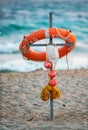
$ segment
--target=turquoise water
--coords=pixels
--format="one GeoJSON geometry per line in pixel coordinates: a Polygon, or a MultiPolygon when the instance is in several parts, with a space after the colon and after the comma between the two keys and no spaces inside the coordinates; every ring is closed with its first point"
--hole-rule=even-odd
{"type": "MultiPolygon", "coordinates": [[[[75,35],[77,39],[76,46],[76,48],[68,55],[69,65],[70,69],[79,68],[88,68],[88,0],[37,0],[24,0],[26,1],[18,0],[2,0],[4,1],[0,1],[0,71],[22,71],[20,72],[26,71],[30,71],[38,69],[43,68],[43,63],[24,60],[21,55],[18,48],[20,43],[23,38],[23,36],[37,30],[49,28],[49,12],[53,12],[53,27],[68,29],[72,31],[75,35]]],[[[57,67],[57,69],[67,69],[66,61],[65,57],[63,58],[58,60],[57,67]]],[[[44,41],[40,41],[43,43],[48,43],[48,39],[44,41]]],[[[35,48],[33,49],[37,49],[41,51],[44,49],[42,48],[35,48]]]]}

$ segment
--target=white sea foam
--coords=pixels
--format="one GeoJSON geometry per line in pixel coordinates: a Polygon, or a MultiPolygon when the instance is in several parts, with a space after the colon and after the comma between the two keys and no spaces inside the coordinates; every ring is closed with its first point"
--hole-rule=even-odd
{"type": "MultiPolygon", "coordinates": [[[[0,71],[8,70],[9,71],[13,71],[26,72],[33,71],[39,69],[45,69],[44,66],[44,62],[36,62],[28,60],[23,59],[23,57],[22,56],[18,54],[14,55],[11,55],[7,54],[9,55],[1,55],[0,58],[1,59],[0,62],[0,71]],[[3,58],[1,57],[3,56],[3,58]]],[[[88,55],[85,55],[87,56],[80,54],[82,55],[78,54],[69,54],[68,57],[69,68],[72,69],[84,68],[88,68],[88,55]]],[[[56,69],[58,70],[62,70],[67,69],[66,57],[59,59],[56,65],[56,69]]]]}
{"type": "MultiPolygon", "coordinates": [[[[82,55],[78,54],[69,54],[68,56],[68,60],[69,68],[72,69],[86,68],[88,68],[88,55],[86,55],[80,54],[82,55]]],[[[58,68],[63,69],[67,69],[67,66],[66,57],[63,58],[59,60],[58,59],[57,69],[60,69],[58,68]]]]}

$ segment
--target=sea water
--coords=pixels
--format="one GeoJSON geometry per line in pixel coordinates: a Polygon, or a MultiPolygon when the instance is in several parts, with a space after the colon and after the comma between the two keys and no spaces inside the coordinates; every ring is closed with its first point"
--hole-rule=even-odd
{"type": "MultiPolygon", "coordinates": [[[[43,62],[35,62],[30,60],[26,60],[24,59],[19,51],[19,45],[25,35],[29,34],[37,30],[41,29],[45,29],[49,28],[49,12],[53,12],[52,18],[53,22],[53,27],[61,28],[69,30],[71,30],[73,34],[75,34],[77,40],[75,49],[70,53],[68,54],[68,58],[69,68],[71,69],[84,68],[88,68],[88,0],[0,0],[0,71],[17,71],[22,72],[31,71],[44,68],[43,66],[43,62]]],[[[58,59],[58,60],[56,68],[59,69],[67,69],[66,58],[67,57],[62,57],[64,58],[58,59]]],[[[46,47],[32,47],[32,49],[39,51],[47,50],[46,49],[46,47]]],[[[47,40],[42,40],[38,42],[42,44],[50,42],[49,41],[49,39],[45,39],[47,40]]],[[[55,39],[54,42],[60,43],[59,39],[55,39]]]]}

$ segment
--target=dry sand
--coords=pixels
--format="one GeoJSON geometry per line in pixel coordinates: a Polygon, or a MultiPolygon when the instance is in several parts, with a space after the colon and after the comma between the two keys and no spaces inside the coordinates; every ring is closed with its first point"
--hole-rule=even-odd
{"type": "Polygon", "coordinates": [[[65,70],[61,71],[57,70],[57,77],[58,83],[57,87],[61,90],[62,94],[62,96],[58,99],[54,100],[54,121],[50,121],[49,116],[50,118],[50,105],[49,101],[45,102],[40,99],[40,94],[42,89],[47,83],[48,82],[47,71],[42,70],[38,70],[33,72],[25,73],[18,73],[13,72],[7,73],[0,73],[0,91],[1,97],[0,108],[0,130],[88,130],[88,69],[80,69],[78,70],[73,70],[67,71],[65,70]]]}

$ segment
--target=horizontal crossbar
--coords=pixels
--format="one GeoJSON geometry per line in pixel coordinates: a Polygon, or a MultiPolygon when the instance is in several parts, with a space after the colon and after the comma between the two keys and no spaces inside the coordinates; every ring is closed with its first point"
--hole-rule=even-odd
{"type": "MultiPolygon", "coordinates": [[[[54,44],[52,45],[61,46],[73,46],[73,44],[71,43],[66,44],[64,43],[56,43],[58,44],[54,44]]],[[[28,46],[33,46],[31,47],[40,46],[46,46],[50,44],[25,44],[28,46]]]]}

